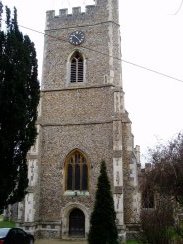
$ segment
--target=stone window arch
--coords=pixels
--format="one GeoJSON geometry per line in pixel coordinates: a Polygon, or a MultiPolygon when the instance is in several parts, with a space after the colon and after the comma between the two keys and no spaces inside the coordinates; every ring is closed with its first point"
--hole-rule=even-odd
{"type": "Polygon", "coordinates": [[[75,51],[72,55],[70,59],[70,81],[71,83],[82,82],[84,81],[84,60],[83,56],[79,51],[75,51]]]}
{"type": "Polygon", "coordinates": [[[89,169],[87,160],[84,154],[80,151],[76,149],[76,150],[73,151],[67,156],[65,166],[65,190],[68,191],[88,191],[89,181],[89,169]]]}

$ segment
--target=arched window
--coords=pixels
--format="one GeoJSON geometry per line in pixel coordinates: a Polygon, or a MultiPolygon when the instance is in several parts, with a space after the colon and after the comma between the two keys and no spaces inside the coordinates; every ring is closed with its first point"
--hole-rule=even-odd
{"type": "Polygon", "coordinates": [[[65,176],[66,176],[65,179],[66,190],[70,190],[72,191],[76,190],[81,191],[87,191],[88,189],[88,166],[87,161],[85,157],[82,153],[77,150],[76,150],[71,154],[69,155],[66,161],[65,171],[66,169],[65,176]]]}
{"type": "Polygon", "coordinates": [[[83,82],[84,65],[84,61],[82,56],[77,50],[72,56],[70,60],[70,82],[74,83],[75,82],[83,82]]]}

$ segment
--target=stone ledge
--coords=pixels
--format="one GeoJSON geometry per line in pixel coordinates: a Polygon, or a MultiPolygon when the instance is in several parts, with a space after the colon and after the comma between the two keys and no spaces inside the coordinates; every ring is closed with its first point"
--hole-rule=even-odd
{"type": "Polygon", "coordinates": [[[79,190],[72,191],[68,191],[70,190],[64,192],[64,196],[89,196],[90,195],[88,191],[77,191],[79,190]]]}
{"type": "Polygon", "coordinates": [[[94,85],[88,86],[87,87],[86,82],[84,86],[76,84],[77,85],[68,86],[64,88],[56,89],[49,89],[41,90],[41,93],[52,92],[64,91],[69,90],[74,90],[85,89],[89,89],[104,88],[111,87],[115,87],[115,85],[114,84],[110,84],[94,85]]]}

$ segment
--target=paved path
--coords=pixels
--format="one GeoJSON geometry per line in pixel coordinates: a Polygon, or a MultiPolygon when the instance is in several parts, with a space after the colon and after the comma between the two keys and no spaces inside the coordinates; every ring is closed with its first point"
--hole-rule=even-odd
{"type": "Polygon", "coordinates": [[[65,241],[61,240],[50,240],[52,239],[48,240],[49,239],[45,240],[36,240],[35,244],[87,244],[87,241],[69,241],[63,240],[65,241]]]}

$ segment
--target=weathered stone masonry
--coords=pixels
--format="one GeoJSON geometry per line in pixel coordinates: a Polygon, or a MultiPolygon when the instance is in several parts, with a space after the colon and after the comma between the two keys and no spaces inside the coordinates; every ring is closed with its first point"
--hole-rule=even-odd
{"type": "Polygon", "coordinates": [[[86,239],[89,229],[89,219],[94,204],[96,187],[101,161],[105,159],[114,196],[115,208],[117,215],[117,222],[120,236],[124,239],[129,227],[138,222],[139,207],[138,202],[138,188],[137,171],[138,155],[134,149],[131,131],[131,124],[124,106],[124,94],[122,86],[120,29],[118,15],[118,0],[98,0],[95,5],[87,6],[85,13],[81,13],[79,8],[73,8],[73,13],[68,15],[66,9],[61,9],[58,17],[53,10],[46,13],[46,22],[42,84],[42,93],[39,111],[38,126],[39,133],[35,147],[30,152],[28,156],[30,187],[24,203],[19,203],[19,225],[23,225],[40,237],[70,238],[72,224],[70,219],[74,209],[78,209],[84,216],[84,236],[86,239]],[[67,156],[75,150],[85,157],[88,167],[88,189],[84,191],[71,191],[66,189],[67,156]],[[81,54],[84,60],[83,77],[83,82],[70,82],[70,59],[76,50],[81,54]],[[85,34],[85,41],[80,45],[75,46],[68,42],[69,34],[76,30],[81,31],[85,34]]]}

